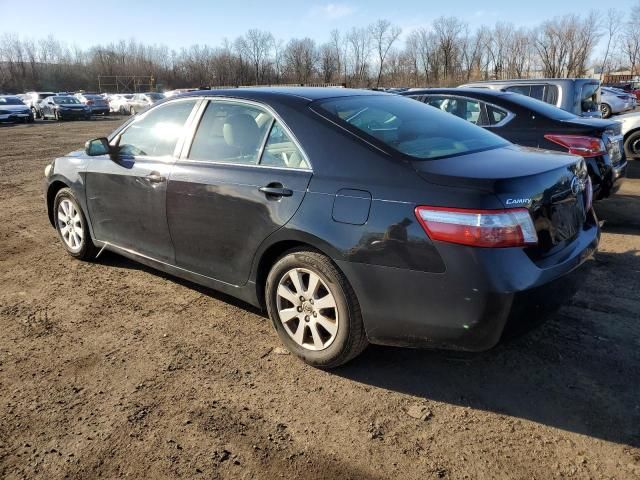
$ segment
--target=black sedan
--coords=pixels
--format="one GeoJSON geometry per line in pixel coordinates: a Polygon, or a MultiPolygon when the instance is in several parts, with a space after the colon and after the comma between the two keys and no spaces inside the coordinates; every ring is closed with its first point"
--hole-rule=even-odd
{"type": "Polygon", "coordinates": [[[518,145],[567,152],[582,156],[586,159],[593,186],[595,199],[607,198],[618,190],[625,176],[627,165],[624,155],[623,138],[620,124],[615,121],[581,117],[533,98],[515,93],[475,88],[465,88],[439,89],[415,89],[400,93],[455,115],[485,128],[518,145]]]}
{"type": "Polygon", "coordinates": [[[45,196],[49,218],[69,255],[88,260],[107,249],[163,271],[221,291],[267,309],[277,333],[289,350],[315,367],[335,367],[358,355],[369,343],[443,347],[476,351],[491,348],[499,341],[508,321],[521,324],[530,316],[538,318],[567,298],[585,273],[578,268],[597,248],[600,228],[591,206],[590,183],[584,159],[564,153],[542,153],[521,148],[468,122],[415,101],[392,94],[342,89],[305,88],[197,92],[161,102],[126,122],[109,137],[88,141],[85,150],[57,158],[46,169],[45,196]]]}
{"type": "Polygon", "coordinates": [[[87,120],[91,118],[91,112],[89,108],[84,105],[76,98],[72,96],[50,96],[41,101],[39,105],[41,117],[43,119],[52,118],[58,121],[72,119],[83,119],[87,120]]]}

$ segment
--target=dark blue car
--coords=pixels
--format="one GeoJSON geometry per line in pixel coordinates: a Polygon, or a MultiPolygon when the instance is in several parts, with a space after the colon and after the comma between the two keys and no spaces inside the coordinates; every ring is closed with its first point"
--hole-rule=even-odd
{"type": "Polygon", "coordinates": [[[68,253],[79,259],[93,259],[101,249],[107,249],[163,271],[221,291],[268,310],[276,330],[287,348],[314,367],[333,368],[355,357],[370,343],[412,346],[432,346],[476,351],[491,348],[499,341],[508,323],[520,324],[551,311],[571,294],[583,271],[579,268],[598,246],[599,226],[591,206],[591,186],[583,158],[567,154],[526,150],[461,119],[407,98],[384,93],[343,89],[243,89],[192,93],[163,101],[131,119],[109,137],[87,141],[86,150],[58,158],[46,168],[46,198],[48,215],[68,253]]]}

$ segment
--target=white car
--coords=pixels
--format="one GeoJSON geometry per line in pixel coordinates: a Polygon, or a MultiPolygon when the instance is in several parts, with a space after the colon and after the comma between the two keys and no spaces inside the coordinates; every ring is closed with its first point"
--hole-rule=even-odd
{"type": "Polygon", "coordinates": [[[635,112],[622,115],[616,117],[615,120],[620,122],[622,126],[621,132],[624,137],[624,146],[626,158],[629,160],[633,159],[640,160],[640,112],[635,112]]]}
{"type": "Polygon", "coordinates": [[[128,101],[133,98],[133,94],[114,94],[109,97],[109,101],[110,111],[116,113],[125,114],[129,113],[128,101]]]}
{"type": "Polygon", "coordinates": [[[33,122],[34,116],[29,108],[19,97],[11,95],[2,95],[0,98],[0,122],[33,122]]]}

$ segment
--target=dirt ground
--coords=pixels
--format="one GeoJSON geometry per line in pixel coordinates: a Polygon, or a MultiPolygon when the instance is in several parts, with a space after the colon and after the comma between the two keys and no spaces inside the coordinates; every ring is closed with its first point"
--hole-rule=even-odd
{"type": "Polygon", "coordinates": [[[264,314],[238,301],[151,270],[109,253],[93,264],[73,260],[64,251],[44,212],[41,188],[44,166],[54,157],[82,147],[85,140],[111,132],[120,119],[55,124],[51,122],[0,127],[0,477],[4,479],[112,478],[295,479],[479,479],[632,479],[640,477],[640,161],[631,166],[630,178],[617,196],[598,205],[598,213],[605,222],[599,253],[585,268],[584,288],[550,321],[532,333],[480,355],[462,356],[445,352],[372,347],[352,363],[333,372],[316,371],[284,353],[264,314]]]}

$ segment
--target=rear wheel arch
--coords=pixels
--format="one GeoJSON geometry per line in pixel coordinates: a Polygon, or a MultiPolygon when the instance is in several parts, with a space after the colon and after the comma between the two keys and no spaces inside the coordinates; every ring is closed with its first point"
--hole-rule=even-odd
{"type": "Polygon", "coordinates": [[[341,270],[335,263],[332,258],[324,248],[320,248],[312,242],[297,240],[280,240],[272,244],[262,252],[256,266],[254,275],[256,288],[256,294],[261,307],[266,309],[265,293],[265,289],[267,278],[271,269],[280,258],[293,251],[298,250],[305,250],[320,253],[329,259],[340,272],[341,270]]]}

